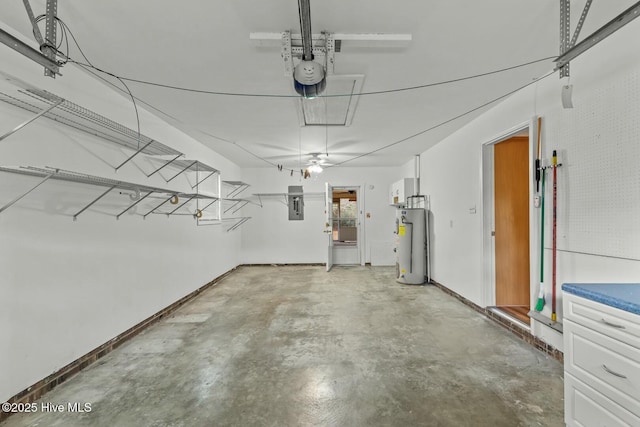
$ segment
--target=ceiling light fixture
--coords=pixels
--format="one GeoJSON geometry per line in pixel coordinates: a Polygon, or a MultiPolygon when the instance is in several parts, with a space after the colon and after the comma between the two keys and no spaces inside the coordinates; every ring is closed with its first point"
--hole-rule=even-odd
{"type": "Polygon", "coordinates": [[[308,170],[313,173],[320,173],[324,170],[323,169],[319,164],[313,164],[308,167],[308,170]]]}

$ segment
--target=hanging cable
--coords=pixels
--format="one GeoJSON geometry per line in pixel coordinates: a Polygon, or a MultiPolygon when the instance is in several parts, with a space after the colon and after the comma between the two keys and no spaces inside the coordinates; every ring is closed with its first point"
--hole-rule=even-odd
{"type": "MultiPolygon", "coordinates": [[[[376,153],[383,150],[399,144],[428,132],[474,112],[482,108],[508,96],[522,89],[540,81],[555,73],[555,71],[551,71],[543,76],[505,94],[491,100],[479,106],[458,115],[452,118],[439,123],[429,128],[416,133],[407,137],[371,151],[332,165],[328,165],[326,168],[336,167],[344,164],[376,153]]],[[[201,131],[205,134],[214,138],[234,145],[257,159],[262,161],[272,166],[278,165],[252,152],[234,141],[229,140],[201,131]]],[[[118,78],[118,76],[100,69],[92,67],[97,70],[113,77],[118,78]]],[[[301,135],[299,135],[299,142],[300,164],[302,163],[301,158],[301,135]]],[[[290,171],[293,177],[294,169],[282,168],[290,171]]],[[[301,175],[305,172],[301,168],[301,175]]],[[[74,60],[69,62],[77,63],[74,60]]],[[[150,104],[144,103],[154,108],[150,104]]],[[[77,64],[82,66],[83,64],[77,64]]]]}
{"type": "Polygon", "coordinates": [[[328,130],[329,126],[328,111],[327,100],[324,96],[323,98],[325,110],[325,153],[327,157],[329,156],[328,149],[328,141],[329,137],[328,135],[329,131],[328,130]]]}
{"type": "Polygon", "coordinates": [[[344,164],[363,157],[368,156],[404,142],[426,133],[465,116],[483,108],[497,101],[507,97],[512,94],[552,75],[556,72],[555,71],[551,71],[539,78],[502,95],[474,108],[442,122],[404,138],[371,151],[326,167],[328,168],[342,165],[344,164]]]}
{"type": "MultiPolygon", "coordinates": [[[[122,78],[112,73],[110,73],[95,67],[87,57],[82,49],[73,32],[63,20],[57,17],[55,17],[56,22],[60,25],[62,35],[60,45],[55,49],[56,53],[60,54],[65,58],[64,63],[70,62],[78,65],[84,68],[89,67],[109,75],[115,78],[124,86],[132,101],[134,107],[136,119],[138,139],[138,148],[139,148],[141,136],[139,112],[137,107],[136,100],[127,84],[126,84],[122,78]],[[69,53],[69,48],[67,32],[71,37],[83,58],[88,64],[84,64],[71,59],[69,53]],[[66,40],[66,53],[59,52],[59,47],[61,46],[63,39],[66,40]]],[[[36,23],[39,22],[37,17],[36,23]]],[[[41,15],[41,17],[45,17],[45,15],[41,15]]]]}
{"type": "MultiPolygon", "coordinates": [[[[56,18],[62,28],[63,38],[67,40],[67,53],[61,53],[59,49],[62,39],[56,52],[61,54],[65,61],[76,64],[99,78],[115,87],[112,83],[91,71],[91,69],[110,76],[122,83],[133,102],[135,111],[139,138],[140,141],[140,124],[136,100],[125,81],[182,91],[205,94],[228,96],[284,98],[297,98],[299,95],[258,94],[211,91],[175,86],[119,76],[113,73],[94,66],[84,53],[70,28],[61,19],[56,18]],[[68,41],[67,32],[71,37],[87,64],[70,59],[68,52],[68,41]]],[[[342,94],[324,95],[326,124],[325,129],[325,152],[328,157],[328,134],[327,97],[379,95],[414,90],[443,85],[483,77],[519,68],[556,58],[555,55],[492,71],[454,79],[433,83],[401,88],[366,92],[342,94]]],[[[371,151],[326,167],[336,167],[360,158],[368,156],[406,141],[428,132],[474,112],[516,92],[553,74],[554,70],[514,90],[445,121],[407,137],[371,151]]],[[[294,169],[284,168],[254,153],[235,142],[203,132],[208,135],[225,142],[230,143],[254,157],[272,166],[290,171],[293,176],[294,169]]],[[[302,166],[301,134],[299,137],[299,145],[300,165],[302,166]]],[[[143,101],[146,105],[168,116],[174,118],[149,104],[143,101]]],[[[305,171],[301,169],[301,176],[305,171]]]]}
{"type": "MultiPolygon", "coordinates": [[[[394,93],[415,90],[432,87],[454,83],[458,82],[487,76],[528,66],[537,63],[551,60],[556,58],[556,55],[547,57],[508,67],[488,72],[463,77],[449,80],[415,86],[377,91],[324,95],[326,97],[343,97],[377,95],[394,93]]],[[[121,76],[118,76],[123,80],[136,83],[176,90],[203,94],[227,96],[252,97],[289,98],[299,98],[300,95],[241,93],[214,91],[183,87],[153,82],[121,76]]],[[[93,68],[106,74],[113,75],[113,74],[93,66],[93,68]]],[[[74,61],[77,64],[82,64],[74,61]]]]}

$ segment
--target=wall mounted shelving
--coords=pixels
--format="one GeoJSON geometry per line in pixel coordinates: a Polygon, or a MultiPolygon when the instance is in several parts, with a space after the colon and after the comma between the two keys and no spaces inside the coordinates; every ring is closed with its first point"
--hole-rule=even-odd
{"type": "Polygon", "coordinates": [[[234,218],[223,218],[223,213],[230,211],[234,213],[250,201],[235,198],[250,185],[239,181],[223,181],[231,189],[226,198],[222,198],[222,182],[220,178],[220,171],[198,160],[185,159],[183,153],[97,113],[54,94],[35,87],[15,77],[0,71],[0,101],[36,114],[0,137],[0,142],[40,117],[45,117],[56,122],[98,137],[128,151],[127,158],[113,168],[117,171],[135,158],[141,155],[156,165],[150,173],[142,172],[148,178],[162,171],[166,173],[169,166],[172,171],[162,178],[168,183],[183,174],[190,173],[186,178],[193,191],[179,192],[169,189],[122,181],[49,167],[41,168],[31,166],[25,167],[0,167],[0,171],[40,177],[41,181],[36,186],[0,208],[0,212],[5,210],[50,179],[106,187],[105,191],[73,216],[75,220],[81,214],[114,190],[119,189],[138,196],[125,210],[117,214],[117,218],[154,194],[166,196],[161,203],[143,215],[143,219],[152,214],[162,213],[168,215],[194,215],[199,226],[201,222],[210,222],[234,221],[234,225],[227,230],[232,231],[248,220],[248,217],[234,218]],[[218,177],[213,194],[209,194],[201,188],[204,182],[213,177],[218,177]],[[193,201],[197,202],[193,213],[185,213],[183,208],[193,201]],[[207,218],[203,218],[204,213],[214,209],[216,202],[220,202],[216,213],[207,218]],[[166,203],[175,203],[176,207],[169,211],[159,211],[166,203]],[[176,199],[185,199],[181,204],[176,199]],[[226,210],[221,210],[224,201],[226,210]]]}
{"type": "Polygon", "coordinates": [[[77,104],[49,92],[36,88],[29,84],[0,71],[0,101],[37,114],[0,138],[5,138],[39,117],[44,117],[95,136],[124,148],[132,152],[124,161],[113,167],[116,171],[140,154],[152,157],[154,161],[159,162],[160,166],[147,175],[148,178],[168,166],[172,166],[178,169],[178,173],[165,180],[169,182],[184,172],[208,172],[212,174],[220,171],[199,161],[180,159],[184,154],[166,145],[77,104]]]}
{"type": "Polygon", "coordinates": [[[198,219],[198,225],[200,226],[215,225],[219,225],[224,223],[233,222],[233,224],[225,231],[229,232],[234,230],[238,228],[252,217],[228,217],[221,220],[205,219],[198,219]]]}
{"type": "Polygon", "coordinates": [[[257,197],[259,201],[259,206],[263,208],[263,198],[270,199],[276,199],[283,204],[288,205],[290,197],[300,196],[309,197],[324,197],[326,193],[322,192],[297,192],[295,193],[291,192],[289,193],[286,192],[282,193],[254,193],[253,196],[257,197]]]}
{"type": "MultiPolygon", "coordinates": [[[[160,213],[170,216],[175,214],[192,200],[211,200],[215,202],[218,198],[195,193],[189,193],[177,192],[169,189],[110,179],[82,173],[54,168],[21,167],[17,168],[0,167],[0,172],[4,172],[31,176],[41,178],[39,183],[10,202],[0,208],[0,213],[4,211],[29,194],[50,179],[75,183],[103,187],[107,189],[72,216],[74,220],[88,209],[114,190],[121,190],[129,193],[131,202],[126,208],[115,215],[117,219],[153,194],[161,195],[161,202],[142,215],[143,219],[151,214],[160,213]],[[175,206],[171,211],[159,212],[158,210],[168,203],[175,206]],[[182,203],[179,199],[185,199],[182,203]]],[[[197,218],[206,208],[196,209],[190,214],[197,218]]]]}
{"type": "MultiPolygon", "coordinates": [[[[114,169],[119,169],[138,155],[182,157],[183,153],[150,138],[88,109],[54,94],[37,88],[17,78],[0,71],[0,101],[18,107],[36,114],[36,117],[29,119],[26,124],[41,116],[65,125],[82,131],[123,147],[134,152],[114,169]]],[[[2,136],[5,138],[22,127],[21,126],[2,136]]]]}
{"type": "Polygon", "coordinates": [[[221,189],[220,194],[226,193],[226,197],[220,198],[220,215],[218,219],[202,218],[198,220],[198,225],[214,225],[221,224],[224,222],[234,222],[226,231],[233,231],[252,218],[247,216],[235,217],[227,217],[223,215],[231,211],[231,216],[252,201],[237,197],[240,193],[247,189],[250,185],[241,181],[233,181],[223,180],[221,183],[221,189]],[[223,187],[227,191],[222,191],[223,187]]]}
{"type": "Polygon", "coordinates": [[[225,197],[228,198],[233,198],[238,195],[249,187],[250,185],[241,181],[233,181],[223,180],[222,183],[229,187],[230,187],[230,191],[228,191],[225,197]]]}

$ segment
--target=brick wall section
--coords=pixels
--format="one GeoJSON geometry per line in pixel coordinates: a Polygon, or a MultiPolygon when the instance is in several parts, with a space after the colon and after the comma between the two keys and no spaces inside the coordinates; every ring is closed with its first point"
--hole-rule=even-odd
{"type": "Polygon", "coordinates": [[[441,284],[431,280],[431,284],[437,287],[446,293],[454,297],[466,305],[470,307],[494,321],[504,328],[524,341],[562,363],[564,362],[564,357],[563,352],[557,349],[531,334],[530,332],[524,329],[518,324],[506,318],[495,313],[489,308],[483,308],[465,298],[441,284]]]}
{"type": "MultiPolygon", "coordinates": [[[[46,393],[64,382],[83,369],[109,353],[156,322],[170,314],[183,305],[196,297],[205,290],[216,284],[236,269],[234,268],[199,288],[177,301],[127,330],[81,357],[55,372],[49,376],[41,380],[7,400],[10,403],[31,403],[37,400],[46,393]]],[[[7,413],[0,411],[0,423],[12,414],[7,413]]]]}

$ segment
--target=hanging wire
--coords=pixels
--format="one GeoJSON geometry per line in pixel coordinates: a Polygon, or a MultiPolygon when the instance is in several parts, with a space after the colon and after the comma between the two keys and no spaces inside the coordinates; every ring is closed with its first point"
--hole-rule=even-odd
{"type": "Polygon", "coordinates": [[[325,110],[325,153],[327,157],[329,156],[328,149],[328,143],[329,135],[328,137],[329,129],[328,106],[328,102],[326,97],[323,97],[324,104],[325,110]]]}
{"type": "MultiPolygon", "coordinates": [[[[496,70],[449,80],[426,84],[408,87],[383,90],[366,92],[323,95],[326,97],[346,97],[388,94],[421,89],[454,83],[458,82],[487,76],[523,67],[554,59],[558,56],[554,55],[508,67],[503,68],[496,70]]],[[[250,97],[283,98],[299,98],[301,95],[275,94],[239,93],[207,90],[183,87],[172,85],[119,76],[123,80],[136,83],[176,90],[203,94],[227,96],[250,97]]],[[[93,68],[106,74],[114,75],[104,70],[94,67],[93,68]]],[[[74,62],[80,65],[76,60],[74,62]]]]}
{"type": "Polygon", "coordinates": [[[428,128],[396,141],[368,152],[362,154],[338,163],[328,166],[328,168],[338,166],[378,152],[399,144],[436,129],[485,107],[493,103],[509,96],[516,92],[540,81],[554,74],[556,70],[552,70],[543,76],[517,88],[506,93],[456,116],[446,120],[428,128]]]}
{"type": "MultiPolygon", "coordinates": [[[[336,167],[344,164],[376,153],[383,150],[399,144],[428,132],[474,112],[504,98],[530,85],[538,82],[546,78],[555,73],[555,69],[543,76],[491,100],[481,105],[466,111],[452,118],[448,119],[433,126],[401,139],[376,149],[335,164],[326,166],[326,168],[336,167]]],[[[266,159],[256,154],[240,145],[236,142],[219,137],[203,131],[202,132],[212,137],[225,142],[230,143],[254,157],[272,166],[277,166],[277,164],[266,159]]],[[[299,129],[299,144],[300,164],[302,164],[301,139],[301,129],[299,129]]],[[[96,67],[92,67],[96,70],[117,78],[115,74],[101,70],[96,67]]],[[[289,170],[293,176],[294,169],[284,168],[285,170],[289,170]]],[[[301,175],[303,175],[303,171],[301,168],[301,175]]]]}
{"type": "MultiPolygon", "coordinates": [[[[133,95],[129,87],[122,78],[112,73],[100,69],[94,66],[85,54],[73,32],[63,20],[56,16],[54,19],[61,29],[61,38],[59,43],[55,50],[56,54],[63,59],[57,62],[61,65],[63,65],[69,62],[74,63],[86,69],[88,67],[109,75],[115,78],[125,87],[126,91],[131,99],[134,107],[136,118],[138,142],[138,150],[140,147],[141,139],[140,120],[139,113],[136,102],[136,99],[133,95]],[[68,35],[70,35],[72,39],[86,63],[86,64],[71,59],[69,49],[68,35]],[[66,50],[64,53],[59,49],[64,41],[66,45],[66,50]]],[[[39,15],[36,19],[36,24],[46,18],[46,15],[39,15]]],[[[45,40],[48,44],[53,45],[50,40],[45,40]]]]}
{"type": "MultiPolygon", "coordinates": [[[[133,103],[136,115],[138,138],[138,144],[140,144],[140,122],[136,99],[125,81],[177,90],[204,94],[228,96],[285,98],[298,98],[300,95],[258,94],[211,91],[182,87],[120,76],[95,66],[91,62],[84,53],[80,45],[72,31],[62,19],[55,17],[61,28],[62,37],[55,51],[63,58],[64,63],[71,62],[81,67],[95,76],[115,87],[112,83],[91,71],[94,70],[117,79],[125,88],[133,103]],[[69,57],[68,32],[86,63],[78,62],[69,57]],[[66,54],[60,51],[63,41],[66,43],[66,54]]],[[[555,55],[492,71],[449,80],[415,86],[376,91],[343,94],[323,95],[325,106],[325,153],[328,157],[328,110],[326,97],[361,96],[387,94],[420,89],[459,82],[491,75],[527,66],[557,58],[555,55]]],[[[474,112],[516,92],[555,73],[555,69],[541,77],[518,88],[447,120],[411,135],[371,151],[332,165],[326,168],[339,166],[357,159],[371,155],[426,133],[474,112]]],[[[294,169],[284,168],[254,153],[235,142],[203,132],[212,137],[230,143],[254,157],[272,166],[276,166],[279,170],[286,169],[293,175],[294,169]]],[[[302,168],[301,129],[299,135],[299,163],[302,168]]],[[[143,103],[169,117],[173,117],[163,112],[152,105],[138,99],[143,103]]],[[[37,17],[37,22],[43,19],[44,15],[37,17]]],[[[301,168],[301,177],[304,172],[301,168]]]]}
{"type": "Polygon", "coordinates": [[[302,132],[301,127],[299,127],[299,133],[298,131],[299,139],[299,165],[301,169],[301,176],[303,175],[302,170],[302,134],[301,136],[302,132]]]}

